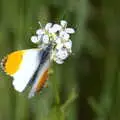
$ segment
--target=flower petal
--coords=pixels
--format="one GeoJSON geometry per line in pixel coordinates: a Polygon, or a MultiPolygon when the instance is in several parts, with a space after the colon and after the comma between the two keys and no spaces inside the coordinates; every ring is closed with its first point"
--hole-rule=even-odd
{"type": "Polygon", "coordinates": [[[66,40],[68,40],[70,37],[70,35],[66,33],[66,35],[65,33],[63,38],[66,40]]]}
{"type": "Polygon", "coordinates": [[[55,33],[57,31],[55,29],[51,28],[49,28],[49,33],[55,33]]]}
{"type": "Polygon", "coordinates": [[[54,24],[52,28],[52,30],[53,28],[55,32],[56,32],[62,29],[61,25],[57,24],[54,24]]]}
{"type": "Polygon", "coordinates": [[[71,49],[72,47],[72,41],[70,40],[66,42],[65,41],[64,45],[67,49],[71,49]]]}
{"type": "Polygon", "coordinates": [[[47,23],[45,26],[45,30],[50,30],[48,29],[52,27],[52,23],[47,23]]]}
{"type": "Polygon", "coordinates": [[[60,23],[62,27],[66,27],[67,25],[67,21],[63,20],[61,20],[60,23]]]}
{"type": "Polygon", "coordinates": [[[75,31],[73,28],[67,28],[65,29],[66,33],[72,34],[76,32],[75,31]]]}
{"type": "Polygon", "coordinates": [[[58,50],[62,48],[63,48],[63,44],[61,43],[59,44],[57,44],[56,49],[58,50]]]}
{"type": "Polygon", "coordinates": [[[57,45],[58,44],[61,44],[61,38],[59,37],[57,37],[55,41],[57,45]]]}
{"type": "Polygon", "coordinates": [[[33,43],[38,43],[39,41],[37,37],[38,36],[33,36],[32,35],[31,40],[33,43]]]}
{"type": "Polygon", "coordinates": [[[41,29],[38,29],[36,32],[37,35],[41,35],[45,33],[45,31],[41,29]]]}
{"type": "Polygon", "coordinates": [[[69,55],[66,49],[60,48],[62,49],[59,49],[56,53],[56,57],[62,60],[65,60],[68,56],[69,55]]]}
{"type": "Polygon", "coordinates": [[[52,33],[56,33],[56,32],[61,30],[63,28],[58,24],[54,24],[53,27],[49,28],[49,32],[52,33]]]}
{"type": "Polygon", "coordinates": [[[43,38],[43,42],[44,44],[48,44],[49,42],[49,36],[48,35],[44,35],[43,38]]]}
{"type": "Polygon", "coordinates": [[[66,40],[68,40],[70,36],[70,35],[65,32],[66,31],[61,31],[60,33],[60,37],[66,40]]]}
{"type": "Polygon", "coordinates": [[[63,64],[64,62],[64,61],[58,58],[54,59],[54,61],[58,64],[63,64]]]}

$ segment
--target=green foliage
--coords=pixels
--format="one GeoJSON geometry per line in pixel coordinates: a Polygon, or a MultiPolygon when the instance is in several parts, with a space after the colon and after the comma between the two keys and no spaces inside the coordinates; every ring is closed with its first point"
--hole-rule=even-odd
{"type": "Polygon", "coordinates": [[[14,90],[12,86],[12,82],[10,77],[8,77],[1,69],[0,72],[0,120],[67,120],[112,120],[120,120],[120,82],[119,61],[120,57],[119,53],[120,47],[120,36],[119,31],[120,27],[120,17],[119,13],[120,9],[120,4],[119,0],[51,0],[0,0],[0,60],[7,54],[13,51],[22,49],[26,49],[36,47],[30,42],[30,38],[35,32],[38,27],[38,20],[43,24],[47,22],[59,22],[62,18],[68,21],[70,27],[76,27],[76,34],[72,36],[73,46],[73,54],[63,65],[59,65],[53,64],[53,73],[50,77],[48,83],[48,88],[43,89],[42,93],[29,100],[27,96],[29,90],[27,90],[23,93],[19,93],[14,90]]]}

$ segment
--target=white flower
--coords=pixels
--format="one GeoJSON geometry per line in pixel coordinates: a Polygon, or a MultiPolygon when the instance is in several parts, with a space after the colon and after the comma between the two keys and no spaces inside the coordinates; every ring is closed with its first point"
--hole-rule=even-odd
{"type": "Polygon", "coordinates": [[[71,34],[75,33],[75,30],[72,28],[67,28],[66,27],[65,32],[71,34]]]}
{"type": "Polygon", "coordinates": [[[62,21],[61,19],[60,24],[57,24],[47,23],[44,28],[41,24],[42,23],[39,23],[41,27],[41,28],[36,31],[36,36],[32,36],[31,39],[31,40],[33,43],[37,43],[38,45],[38,47],[43,48],[47,47],[50,44],[52,44],[52,47],[50,59],[54,61],[59,64],[65,63],[64,62],[64,60],[68,58],[67,57],[72,53],[72,41],[70,39],[70,35],[76,32],[75,31],[73,28],[67,28],[67,21],[63,20],[62,21]]]}
{"type": "Polygon", "coordinates": [[[56,56],[56,51],[52,50],[52,53],[50,59],[54,61],[58,64],[63,64],[61,63],[65,62],[56,56]]]}
{"type": "Polygon", "coordinates": [[[40,29],[39,28],[36,32],[37,35],[42,35],[46,32],[44,30],[40,29]]]}
{"type": "Polygon", "coordinates": [[[61,20],[60,23],[62,27],[66,27],[67,25],[67,21],[63,20],[61,20]]]}
{"type": "Polygon", "coordinates": [[[62,28],[59,33],[59,37],[65,41],[67,41],[70,37],[70,35],[68,34],[72,34],[76,31],[72,28],[67,28],[67,22],[65,20],[61,20],[60,23],[62,28]]]}
{"type": "Polygon", "coordinates": [[[58,50],[62,48],[63,48],[64,45],[61,43],[62,44],[57,44],[56,49],[58,50]]]}
{"type": "Polygon", "coordinates": [[[45,30],[49,30],[52,26],[52,23],[47,23],[45,26],[45,30]]]}
{"type": "Polygon", "coordinates": [[[65,41],[64,45],[67,49],[71,49],[72,47],[72,41],[70,40],[66,42],[65,41]]]}
{"type": "Polygon", "coordinates": [[[54,61],[58,64],[63,64],[64,62],[64,61],[58,58],[55,58],[54,61]]]}
{"type": "Polygon", "coordinates": [[[62,60],[66,59],[68,57],[68,53],[66,49],[63,48],[59,49],[56,53],[56,57],[62,60]]]}
{"type": "Polygon", "coordinates": [[[61,31],[59,35],[60,38],[66,40],[68,40],[70,36],[70,35],[65,32],[66,31],[61,31]]]}
{"type": "Polygon", "coordinates": [[[49,42],[49,36],[48,35],[44,35],[43,38],[43,42],[44,44],[48,44],[49,42]]]}
{"type": "Polygon", "coordinates": [[[61,25],[57,24],[54,24],[53,27],[55,29],[58,31],[60,31],[62,29],[61,25]]]}
{"type": "Polygon", "coordinates": [[[37,43],[39,42],[39,38],[38,40],[37,36],[32,36],[31,39],[32,42],[36,44],[37,43]]]}
{"type": "Polygon", "coordinates": [[[61,42],[62,42],[60,37],[57,37],[55,41],[55,43],[58,44],[56,45],[61,44],[61,42]]]}
{"type": "Polygon", "coordinates": [[[53,27],[52,26],[49,30],[50,33],[56,33],[56,32],[61,30],[62,28],[60,25],[56,24],[54,24],[53,27]]]}

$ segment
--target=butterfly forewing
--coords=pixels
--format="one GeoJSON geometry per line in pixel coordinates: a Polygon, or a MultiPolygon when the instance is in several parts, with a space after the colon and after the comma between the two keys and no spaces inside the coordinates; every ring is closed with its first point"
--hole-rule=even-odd
{"type": "Polygon", "coordinates": [[[42,50],[40,49],[30,49],[26,50],[22,50],[10,53],[11,54],[7,54],[9,55],[3,59],[1,64],[4,71],[9,75],[13,77],[13,85],[16,90],[20,92],[22,92],[25,88],[34,74],[34,73],[38,67],[40,62],[42,50]]]}

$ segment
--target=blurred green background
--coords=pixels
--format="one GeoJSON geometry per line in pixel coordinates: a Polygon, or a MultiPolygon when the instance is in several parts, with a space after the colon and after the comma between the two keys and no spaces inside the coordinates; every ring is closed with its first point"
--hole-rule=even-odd
{"type": "Polygon", "coordinates": [[[33,48],[37,47],[30,42],[30,38],[35,32],[39,27],[38,22],[39,20],[43,24],[50,22],[58,22],[63,19],[68,21],[68,26],[76,28],[76,33],[72,35],[73,47],[73,55],[67,59],[63,65],[53,64],[53,74],[50,76],[48,84],[49,88],[43,89],[42,93],[29,100],[27,96],[29,88],[22,94],[15,91],[12,86],[12,79],[8,76],[0,69],[0,120],[120,120],[120,72],[119,67],[120,63],[120,32],[120,0],[0,0],[0,60],[6,55],[11,52],[16,50],[33,48]]]}

